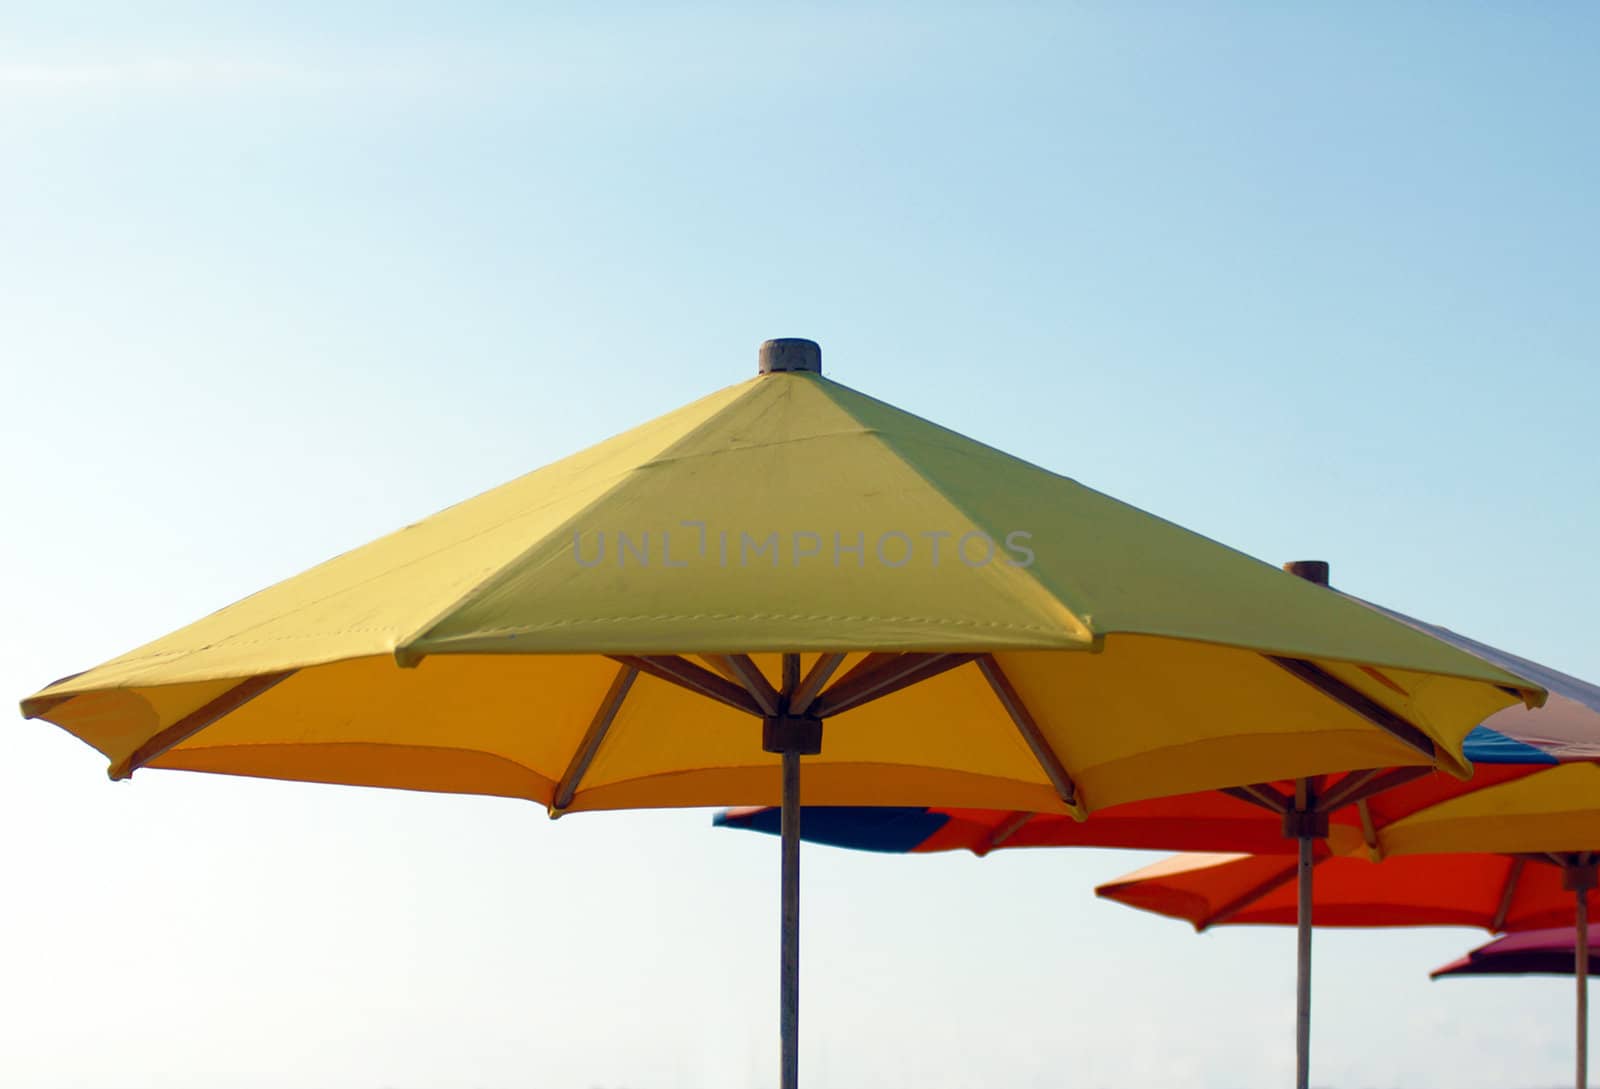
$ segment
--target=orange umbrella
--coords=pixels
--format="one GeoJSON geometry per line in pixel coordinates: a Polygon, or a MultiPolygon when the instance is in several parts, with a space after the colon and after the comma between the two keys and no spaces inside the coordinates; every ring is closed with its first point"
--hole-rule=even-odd
{"type": "MultiPolygon", "coordinates": [[[[1313,925],[1339,927],[1470,926],[1497,933],[1573,925],[1576,898],[1565,882],[1565,866],[1550,857],[1465,854],[1401,856],[1374,863],[1364,858],[1332,855],[1319,844],[1313,905],[1313,925]]],[[[1096,888],[1097,896],[1192,923],[1198,932],[1220,925],[1295,925],[1297,918],[1294,857],[1283,855],[1179,854],[1096,888]]],[[[1600,908],[1600,893],[1590,888],[1586,897],[1590,909],[1600,908]]]]}
{"type": "MultiPolygon", "coordinates": [[[[1363,858],[1332,855],[1323,847],[1317,851],[1315,888],[1310,920],[1316,926],[1369,927],[1440,925],[1481,927],[1492,932],[1576,926],[1580,942],[1587,944],[1587,919],[1600,904],[1597,882],[1597,852],[1399,855],[1376,863],[1363,858]]],[[[1097,888],[1096,895],[1144,910],[1189,921],[1199,932],[1218,925],[1294,925],[1304,917],[1294,885],[1298,867],[1284,855],[1177,855],[1097,888]]],[[[1587,963],[1577,965],[1577,1028],[1576,1085],[1581,1089],[1587,1084],[1587,963]]]]}

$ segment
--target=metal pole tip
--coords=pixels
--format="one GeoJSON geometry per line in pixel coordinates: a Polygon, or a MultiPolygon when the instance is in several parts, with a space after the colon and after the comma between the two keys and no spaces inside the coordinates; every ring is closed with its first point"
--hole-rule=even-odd
{"type": "Polygon", "coordinates": [[[777,372],[802,372],[821,373],[821,348],[815,341],[798,338],[781,338],[766,341],[760,347],[758,354],[758,374],[765,374],[777,372]]]}

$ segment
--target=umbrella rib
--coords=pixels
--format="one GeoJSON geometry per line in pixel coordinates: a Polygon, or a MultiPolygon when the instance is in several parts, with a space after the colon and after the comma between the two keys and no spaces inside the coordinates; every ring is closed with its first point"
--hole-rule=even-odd
{"type": "Polygon", "coordinates": [[[1293,881],[1297,876],[1297,866],[1289,866],[1280,872],[1274,874],[1228,902],[1200,922],[1196,927],[1197,931],[1203,931],[1213,926],[1224,923],[1240,911],[1293,881]]]}
{"type": "MultiPolygon", "coordinates": [[[[42,717],[52,710],[76,697],[79,693],[68,693],[50,696],[36,697],[22,701],[22,709],[24,717],[30,719],[42,717]]],[[[52,683],[61,684],[81,674],[74,674],[52,683]]]]}
{"type": "Polygon", "coordinates": [[[847,657],[845,653],[824,653],[816,660],[790,696],[790,714],[802,715],[809,709],[828,681],[847,657]]]}
{"type": "Polygon", "coordinates": [[[1381,769],[1365,769],[1347,774],[1334,788],[1322,794],[1315,800],[1314,812],[1325,813],[1354,798],[1367,796],[1360,791],[1367,786],[1381,773],[1381,769]]]}
{"type": "Polygon", "coordinates": [[[583,778],[605,739],[639,671],[633,665],[621,665],[593,717],[578,748],[564,772],[551,802],[551,816],[558,816],[569,807],[583,778]]]}
{"type": "Polygon", "coordinates": [[[756,702],[765,716],[777,715],[779,704],[779,694],[750,657],[745,654],[705,655],[706,659],[736,680],[756,702]]]}
{"type": "Polygon", "coordinates": [[[1036,814],[1025,811],[1014,811],[988,834],[978,846],[973,849],[975,854],[982,857],[1007,841],[1025,826],[1036,814]]]}
{"type": "Polygon", "coordinates": [[[900,654],[870,654],[814,702],[815,715],[826,718],[838,715],[964,664],[979,656],[975,654],[943,653],[904,653],[900,654]]]}
{"type": "Polygon", "coordinates": [[[1067,805],[1076,808],[1079,804],[1077,787],[1030,712],[992,654],[984,654],[977,657],[978,666],[994,693],[1021,734],[1058,795],[1067,805]]]}
{"type": "Polygon", "coordinates": [[[1362,798],[1356,804],[1361,824],[1364,843],[1371,850],[1379,850],[1379,842],[1375,825],[1367,800],[1362,798]]]}
{"type": "Polygon", "coordinates": [[[722,703],[756,717],[764,717],[761,708],[745,689],[707,669],[676,655],[609,655],[616,662],[722,703]]]}
{"type": "Polygon", "coordinates": [[[1505,923],[1527,860],[1521,858],[1513,858],[1511,867],[1508,873],[1497,908],[1491,920],[1491,932],[1500,932],[1505,923]]]}
{"type": "Polygon", "coordinates": [[[1330,812],[1337,808],[1367,799],[1372,796],[1429,774],[1432,769],[1426,766],[1407,766],[1388,769],[1370,769],[1349,775],[1316,801],[1315,810],[1321,813],[1330,812]]]}
{"type": "Polygon", "coordinates": [[[1267,655],[1268,660],[1425,756],[1435,760],[1437,752],[1434,742],[1424,731],[1403,717],[1317,665],[1304,659],[1267,655]]]}
{"type": "Polygon", "coordinates": [[[1268,784],[1253,784],[1244,786],[1221,788],[1220,792],[1266,809],[1280,815],[1290,811],[1292,800],[1268,784]]]}
{"type": "Polygon", "coordinates": [[[294,674],[295,669],[248,678],[151,737],[111,769],[111,778],[118,780],[129,778],[134,771],[150,763],[231,712],[237,710],[294,674]]]}

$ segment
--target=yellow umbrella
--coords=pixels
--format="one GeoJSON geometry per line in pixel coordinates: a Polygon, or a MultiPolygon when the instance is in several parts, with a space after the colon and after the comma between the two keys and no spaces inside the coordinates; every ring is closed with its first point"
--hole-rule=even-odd
{"type": "Polygon", "coordinates": [[[786,339],[763,344],[759,375],[357,549],[23,701],[24,715],[50,719],[106,754],[116,779],[147,766],[329,782],[523,797],[566,810],[784,803],[783,1084],[796,1082],[799,764],[808,755],[805,803],[957,805],[1076,814],[1134,799],[1345,770],[1434,763],[1464,775],[1461,741],[1472,726],[1508,704],[1543,700],[1536,686],[1361,606],[1155,517],[823,378],[816,344],[786,339]]]}
{"type": "Polygon", "coordinates": [[[1364,848],[1376,859],[1399,855],[1477,852],[1566,852],[1600,848],[1600,764],[1587,760],[1556,765],[1504,782],[1458,795],[1408,813],[1386,824],[1371,822],[1364,828],[1345,827],[1331,841],[1333,848],[1346,853],[1364,848]]]}

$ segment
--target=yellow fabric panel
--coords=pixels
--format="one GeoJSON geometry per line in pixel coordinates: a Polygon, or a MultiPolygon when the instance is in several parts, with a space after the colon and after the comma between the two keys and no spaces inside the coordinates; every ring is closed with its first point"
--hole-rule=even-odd
{"type": "Polygon", "coordinates": [[[401,640],[445,611],[458,599],[612,487],[636,465],[649,459],[744,393],[750,383],[720,391],[647,424],[438,513],[259,592],[182,629],[45,690],[41,695],[236,677],[392,652],[401,640]]]}
{"type": "Polygon", "coordinates": [[[970,565],[953,554],[963,535],[983,530],[1001,541],[1012,527],[977,526],[921,475],[835,406],[819,382],[779,377],[758,384],[718,417],[716,430],[695,432],[654,459],[407,644],[411,653],[596,650],[741,652],[861,649],[957,649],[1014,646],[1086,647],[1093,639],[1088,627],[1039,586],[1027,568],[993,560],[976,537],[969,541],[970,565]],[[929,534],[947,535],[936,563],[929,534]]]}
{"type": "Polygon", "coordinates": [[[370,753],[382,748],[480,753],[513,763],[553,782],[559,780],[618,668],[615,663],[595,656],[522,656],[464,657],[439,656],[414,669],[401,669],[388,657],[375,657],[305,669],[180,745],[161,766],[174,766],[179,754],[206,749],[212,761],[226,761],[225,749],[292,745],[309,758],[320,745],[365,746],[370,753]]]}
{"type": "Polygon", "coordinates": [[[163,728],[176,722],[230,690],[238,683],[237,677],[171,685],[140,690],[110,689],[77,695],[55,706],[44,716],[107,756],[113,764],[127,756],[163,728]]]}
{"type": "MultiPolygon", "coordinates": [[[[805,757],[801,786],[803,805],[924,805],[1019,808],[1035,812],[1067,812],[1049,786],[990,778],[955,770],[908,767],[898,764],[813,764],[814,757],[805,757]]],[[[781,791],[780,773],[776,756],[767,767],[710,768],[692,773],[657,777],[584,791],[572,807],[572,811],[701,806],[706,797],[729,797],[731,805],[770,805],[779,802],[781,791]]]]}
{"type": "Polygon", "coordinates": [[[1554,766],[1547,770],[1462,795],[1399,820],[1379,830],[1379,852],[1383,855],[1431,854],[1473,852],[1579,852],[1600,849],[1600,766],[1586,762],[1554,766]]]}
{"type": "Polygon", "coordinates": [[[483,753],[444,748],[338,743],[298,744],[292,743],[175,750],[148,766],[155,768],[222,773],[263,778],[444,793],[472,794],[526,799],[546,803],[555,790],[555,783],[510,760],[483,753]]]}
{"type": "Polygon", "coordinates": [[[1184,852],[1168,856],[1147,866],[1123,875],[1106,884],[1122,885],[1168,878],[1179,878],[1212,871],[1220,867],[1257,856],[1241,853],[1218,853],[1184,852]]]}
{"type": "MultiPolygon", "coordinates": [[[[1066,655],[1036,652],[1001,654],[1000,659],[1066,766],[1073,770],[1092,808],[1104,807],[1107,796],[1123,800],[1178,792],[1160,785],[1192,781],[1207,768],[1247,775],[1207,785],[1222,786],[1352,769],[1418,763],[1415,752],[1255,652],[1144,636],[1111,636],[1100,654],[1066,655]],[[1141,785],[1136,780],[1155,773],[1157,763],[1170,770],[1141,785]],[[1151,755],[1164,748],[1168,754],[1155,762],[1151,755]]],[[[1456,678],[1431,678],[1428,685],[1409,673],[1395,674],[1418,693],[1409,701],[1333,663],[1319,663],[1377,701],[1401,711],[1437,738],[1451,737],[1447,722],[1478,721],[1502,705],[1504,693],[1456,678]]],[[[1439,746],[1441,766],[1462,775],[1467,767],[1456,738],[1439,746]]]]}
{"type": "Polygon", "coordinates": [[[1542,699],[1533,686],[1455,648],[1399,623],[1371,624],[1374,611],[1221,544],[1070,480],[981,444],[839,384],[826,381],[825,391],[979,525],[1030,530],[1037,561],[1028,572],[1096,634],[1140,633],[1243,647],[1309,658],[1378,664],[1490,680],[1530,690],[1536,702],[1542,699]]]}

